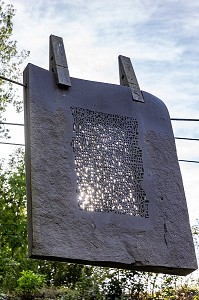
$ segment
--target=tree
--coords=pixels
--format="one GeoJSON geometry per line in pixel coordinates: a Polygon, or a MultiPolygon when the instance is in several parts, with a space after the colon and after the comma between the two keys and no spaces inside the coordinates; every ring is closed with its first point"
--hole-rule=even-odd
{"type": "MultiPolygon", "coordinates": [[[[15,14],[15,11],[12,5],[5,5],[3,1],[0,0],[0,41],[1,39],[0,48],[0,75],[15,80],[20,80],[21,71],[20,66],[29,53],[24,50],[18,53],[17,46],[17,42],[12,40],[13,24],[13,18],[15,14]]],[[[20,111],[22,107],[22,103],[15,95],[16,88],[10,83],[4,80],[0,79],[0,122],[5,121],[3,118],[3,112],[5,112],[7,106],[10,102],[16,107],[17,111],[20,111]]],[[[5,126],[0,126],[0,136],[8,137],[8,131],[3,127],[5,126]]]]}
{"type": "Polygon", "coordinates": [[[0,286],[6,289],[14,288],[18,277],[24,264],[25,258],[24,254],[27,250],[27,236],[26,213],[25,186],[25,176],[24,169],[23,154],[21,150],[18,150],[9,162],[9,167],[5,172],[1,164],[0,187],[0,212],[1,210],[0,219],[0,286]]]}

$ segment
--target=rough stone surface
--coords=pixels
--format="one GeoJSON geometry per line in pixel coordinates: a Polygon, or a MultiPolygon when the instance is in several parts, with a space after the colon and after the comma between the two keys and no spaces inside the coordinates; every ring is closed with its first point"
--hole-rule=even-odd
{"type": "MultiPolygon", "coordinates": [[[[27,196],[28,202],[29,252],[31,257],[122,268],[185,275],[196,269],[197,265],[182,181],[169,114],[163,102],[149,93],[143,92],[145,103],[132,101],[131,91],[129,87],[83,80],[71,78],[72,87],[66,90],[57,87],[53,73],[29,64],[24,73],[24,81],[27,86],[25,97],[26,150],[27,196]],[[123,116],[135,119],[138,123],[138,144],[142,158],[143,172],[141,187],[145,193],[148,205],[148,218],[142,214],[140,205],[137,216],[135,206],[125,214],[123,202],[115,208],[111,201],[120,201],[112,198],[106,194],[106,186],[102,192],[102,183],[98,192],[109,199],[108,206],[102,206],[100,211],[91,210],[80,207],[81,177],[78,173],[78,157],[75,153],[72,143],[75,139],[74,122],[71,107],[80,108],[94,112],[118,116],[123,116]]],[[[117,153],[109,154],[109,161],[114,154],[114,161],[119,157],[117,153]]],[[[104,171],[107,177],[111,170],[111,161],[108,170],[104,171]]],[[[93,166],[90,158],[88,167],[93,166]]],[[[84,181],[88,187],[88,182],[84,177],[84,181]]],[[[98,131],[103,129],[96,125],[98,131]]],[[[125,182],[120,188],[125,188],[125,182]]]]}

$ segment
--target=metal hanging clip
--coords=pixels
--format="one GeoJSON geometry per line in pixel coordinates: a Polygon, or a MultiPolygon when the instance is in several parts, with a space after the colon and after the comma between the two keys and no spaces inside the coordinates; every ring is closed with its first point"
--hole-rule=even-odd
{"type": "Polygon", "coordinates": [[[49,70],[55,73],[56,77],[57,85],[59,85],[65,87],[71,87],[71,83],[68,66],[67,62],[66,57],[63,40],[62,38],[57,36],[51,35],[50,38],[49,65],[49,70]]]}
{"type": "Polygon", "coordinates": [[[131,88],[132,96],[134,101],[142,102],[143,103],[145,102],[138,83],[133,67],[131,62],[130,58],[120,55],[118,58],[119,62],[119,66],[120,82],[121,85],[127,86],[131,88]]]}

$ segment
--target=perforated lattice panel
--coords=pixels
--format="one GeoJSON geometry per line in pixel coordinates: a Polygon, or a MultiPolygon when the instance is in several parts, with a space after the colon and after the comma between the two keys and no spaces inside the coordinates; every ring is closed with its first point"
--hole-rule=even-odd
{"type": "Polygon", "coordinates": [[[72,113],[74,120],[74,137],[72,143],[73,150],[75,155],[75,162],[77,178],[77,183],[78,203],[80,208],[89,211],[108,212],[112,212],[137,216],[148,217],[148,201],[144,190],[142,184],[144,174],[142,156],[142,151],[139,146],[138,139],[139,134],[138,129],[138,122],[134,118],[103,113],[77,107],[71,107],[72,113]]]}

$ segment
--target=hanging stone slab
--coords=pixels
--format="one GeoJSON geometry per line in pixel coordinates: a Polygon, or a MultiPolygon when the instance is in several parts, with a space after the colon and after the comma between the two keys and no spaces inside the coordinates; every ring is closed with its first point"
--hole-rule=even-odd
{"type": "Polygon", "coordinates": [[[132,101],[132,92],[130,87],[71,78],[71,87],[64,89],[57,86],[53,73],[33,65],[29,64],[24,73],[24,82],[27,86],[25,93],[26,176],[27,180],[29,255],[33,258],[50,259],[77,263],[174,274],[185,275],[197,269],[197,265],[189,222],[187,207],[170,119],[167,109],[162,101],[149,93],[142,91],[144,102],[132,101]]]}

